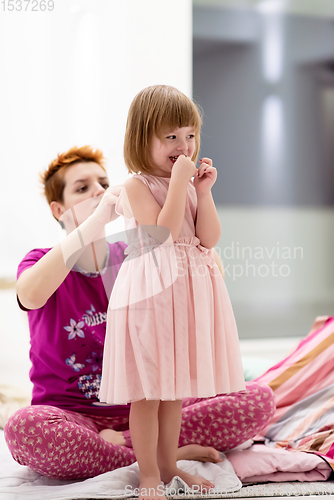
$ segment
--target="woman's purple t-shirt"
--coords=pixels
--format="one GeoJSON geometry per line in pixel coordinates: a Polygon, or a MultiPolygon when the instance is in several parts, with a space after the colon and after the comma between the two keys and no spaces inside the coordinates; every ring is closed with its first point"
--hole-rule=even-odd
{"type": "MultiPolygon", "coordinates": [[[[108,298],[120,267],[124,259],[125,242],[110,243],[110,256],[108,265],[102,281],[101,276],[89,277],[72,270],[42,308],[27,311],[31,338],[30,359],[32,363],[30,378],[33,384],[32,405],[50,405],[69,410],[103,416],[128,413],[130,406],[97,406],[102,369],[103,348],[105,339],[108,298]]],[[[19,265],[17,277],[25,270],[32,266],[51,249],[34,249],[28,253],[19,265]]]]}

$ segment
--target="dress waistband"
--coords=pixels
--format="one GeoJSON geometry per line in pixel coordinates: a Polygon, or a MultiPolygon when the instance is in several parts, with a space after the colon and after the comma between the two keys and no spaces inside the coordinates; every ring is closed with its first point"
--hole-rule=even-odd
{"type": "MultiPolygon", "coordinates": [[[[185,237],[177,238],[173,243],[173,245],[182,246],[195,247],[199,249],[201,253],[200,255],[203,262],[205,264],[212,268],[215,264],[213,253],[213,249],[209,249],[200,245],[200,240],[195,236],[193,237],[185,237]]],[[[132,258],[138,257],[155,249],[161,246],[167,246],[172,245],[172,243],[163,243],[159,242],[153,238],[146,238],[142,243],[138,242],[131,244],[125,249],[124,253],[132,258]]]]}

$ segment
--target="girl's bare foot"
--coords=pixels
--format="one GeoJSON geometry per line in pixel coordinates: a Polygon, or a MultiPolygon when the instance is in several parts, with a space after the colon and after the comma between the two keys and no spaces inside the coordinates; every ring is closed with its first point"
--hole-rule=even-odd
{"type": "Polygon", "coordinates": [[[167,484],[171,481],[174,476],[178,476],[191,488],[199,492],[204,494],[209,493],[210,489],[215,487],[213,483],[206,479],[201,477],[192,475],[183,471],[177,467],[171,471],[171,469],[163,471],[160,468],[161,477],[162,481],[167,484]]]}
{"type": "Polygon", "coordinates": [[[141,474],[140,475],[139,496],[139,500],[166,500],[164,493],[164,489],[163,485],[159,476],[145,476],[141,474]]]}
{"type": "Polygon", "coordinates": [[[99,432],[100,437],[101,437],[106,441],[113,444],[121,446],[125,446],[125,439],[122,433],[122,432],[111,430],[113,429],[103,429],[103,430],[99,432]]]}
{"type": "Polygon", "coordinates": [[[211,447],[206,447],[201,445],[195,444],[190,444],[177,449],[177,460],[194,460],[204,462],[210,462],[217,463],[222,461],[217,450],[211,447]]]}

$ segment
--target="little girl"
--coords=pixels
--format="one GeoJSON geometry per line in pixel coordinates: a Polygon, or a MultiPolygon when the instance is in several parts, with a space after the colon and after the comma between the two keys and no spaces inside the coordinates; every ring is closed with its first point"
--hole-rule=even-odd
{"type": "Polygon", "coordinates": [[[113,404],[124,404],[131,402],[130,427],[133,446],[140,470],[140,498],[161,497],[161,481],[167,483],[175,476],[179,476],[190,486],[209,490],[214,486],[210,481],[186,473],[177,468],[176,457],[181,421],[182,397],[208,398],[217,394],[240,391],[245,389],[237,332],[234,316],[224,282],[213,257],[213,249],[220,237],[221,228],[211,192],[217,173],[209,158],[202,158],[198,169],[194,166],[199,152],[201,120],[198,109],[190,99],[173,87],[158,85],[143,89],[134,99],[129,110],[124,147],[124,157],[129,171],[135,175],[126,181],[115,207],[116,212],[124,216],[129,239],[128,256],[117,277],[109,304],[100,396],[100,400],[113,404]]]}

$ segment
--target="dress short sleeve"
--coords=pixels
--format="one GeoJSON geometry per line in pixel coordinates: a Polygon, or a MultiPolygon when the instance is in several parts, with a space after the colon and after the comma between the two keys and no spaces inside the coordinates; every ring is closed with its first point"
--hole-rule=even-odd
{"type": "Polygon", "coordinates": [[[123,185],[123,187],[119,195],[115,205],[115,211],[114,209],[115,214],[112,214],[112,216],[111,220],[112,220],[116,219],[120,214],[126,218],[131,219],[133,216],[130,203],[127,194],[125,187],[123,185]]]}
{"type": "MultiPolygon", "coordinates": [[[[120,214],[126,218],[131,219],[133,216],[133,214],[129,200],[127,194],[126,189],[124,185],[119,195],[116,203],[114,212],[116,213],[112,215],[111,221],[112,220],[116,219],[120,214]]],[[[138,179],[148,187],[152,191],[150,184],[144,176],[139,174],[135,174],[131,177],[138,179]]]]}

